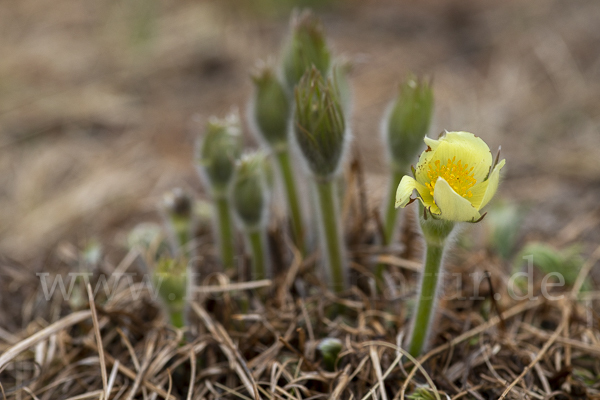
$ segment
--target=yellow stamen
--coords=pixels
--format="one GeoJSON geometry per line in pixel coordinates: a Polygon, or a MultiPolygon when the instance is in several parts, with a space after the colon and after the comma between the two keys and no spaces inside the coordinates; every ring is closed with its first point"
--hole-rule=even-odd
{"type": "Polygon", "coordinates": [[[425,184],[430,191],[430,193],[433,197],[436,182],[439,177],[443,178],[452,188],[456,193],[465,198],[472,197],[472,193],[469,189],[476,184],[476,180],[473,176],[474,167],[469,168],[467,164],[463,165],[461,160],[456,161],[456,157],[449,159],[445,165],[441,165],[440,160],[436,160],[435,163],[429,163],[427,174],[430,182],[425,184]]]}

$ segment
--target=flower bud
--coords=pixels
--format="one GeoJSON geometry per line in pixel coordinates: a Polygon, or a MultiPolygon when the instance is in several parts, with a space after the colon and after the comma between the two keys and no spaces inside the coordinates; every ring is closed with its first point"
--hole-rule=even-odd
{"type": "Polygon", "coordinates": [[[171,191],[166,193],[163,198],[163,205],[166,212],[173,218],[187,219],[191,218],[192,214],[192,200],[191,196],[180,188],[175,188],[171,191]]]}
{"type": "Polygon", "coordinates": [[[153,281],[174,326],[181,328],[183,325],[183,320],[182,316],[185,308],[186,295],[187,291],[187,270],[186,263],[179,259],[164,258],[158,261],[153,277],[153,281]]]}
{"type": "Polygon", "coordinates": [[[163,208],[167,216],[170,229],[175,238],[174,243],[176,252],[180,248],[186,246],[190,240],[190,236],[192,232],[193,218],[192,212],[193,210],[193,200],[189,194],[185,192],[180,188],[176,188],[171,191],[166,193],[163,198],[163,208]]]}
{"type": "Polygon", "coordinates": [[[291,29],[291,35],[283,50],[283,69],[284,75],[288,89],[292,91],[305,72],[313,66],[320,71],[323,76],[327,76],[330,65],[330,52],[326,42],[321,22],[311,11],[306,11],[292,16],[291,29]]]}
{"type": "Polygon", "coordinates": [[[384,123],[384,131],[393,168],[402,172],[413,162],[422,146],[424,137],[428,131],[431,119],[433,106],[433,92],[428,82],[417,79],[411,76],[399,86],[398,94],[384,123]]]}
{"type": "Polygon", "coordinates": [[[213,204],[209,201],[200,199],[195,201],[193,208],[193,217],[195,221],[194,236],[200,236],[209,232],[212,228],[213,217],[215,212],[213,204]]]}
{"type": "Polygon", "coordinates": [[[287,138],[288,125],[291,112],[288,98],[285,89],[277,77],[273,69],[268,66],[262,66],[258,72],[252,77],[255,87],[255,95],[251,110],[253,121],[260,136],[266,141],[269,146],[273,147],[276,151],[287,146],[288,136],[287,138]]]}
{"type": "Polygon", "coordinates": [[[199,150],[198,161],[200,167],[206,176],[211,186],[214,193],[220,196],[224,196],[233,175],[236,161],[240,156],[242,147],[240,122],[237,114],[230,114],[227,118],[223,119],[211,118],[207,125],[205,134],[199,150]]]}
{"type": "Polygon", "coordinates": [[[338,169],[345,146],[347,135],[343,112],[338,92],[330,80],[324,80],[321,74],[316,68],[312,68],[303,77],[296,88],[295,95],[294,136],[310,170],[315,176],[326,179],[330,178],[338,169]]]}
{"type": "Polygon", "coordinates": [[[269,192],[267,185],[267,179],[265,175],[265,165],[268,163],[263,152],[257,152],[246,154],[237,162],[236,171],[232,186],[232,203],[238,217],[246,229],[253,230],[261,226],[264,222],[267,211],[269,192]]]}
{"type": "Polygon", "coordinates": [[[327,370],[331,371],[335,371],[335,366],[338,356],[341,351],[343,347],[342,343],[339,339],[335,338],[324,338],[318,346],[318,350],[319,350],[323,358],[324,363],[327,370]]]}

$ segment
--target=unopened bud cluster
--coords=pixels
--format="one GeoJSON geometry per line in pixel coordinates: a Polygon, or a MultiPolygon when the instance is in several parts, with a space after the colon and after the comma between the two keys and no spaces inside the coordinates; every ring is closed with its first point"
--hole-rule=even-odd
{"type": "Polygon", "coordinates": [[[296,88],[295,93],[294,135],[303,156],[312,174],[322,178],[329,178],[336,173],[339,166],[348,136],[345,123],[343,112],[338,93],[332,81],[324,78],[317,68],[313,68],[304,75],[296,88]]]}
{"type": "Polygon", "coordinates": [[[384,123],[384,131],[391,160],[392,168],[405,172],[410,164],[414,162],[415,158],[423,146],[423,139],[428,132],[431,120],[433,108],[433,92],[429,83],[411,76],[405,81],[399,85],[398,94],[392,105],[390,112],[384,123]]]}
{"type": "Polygon", "coordinates": [[[208,122],[198,155],[198,163],[202,171],[206,176],[211,188],[215,195],[223,196],[227,190],[234,173],[236,160],[240,157],[242,149],[241,136],[241,129],[239,119],[236,114],[232,114],[223,119],[211,118],[208,122]]]}
{"type": "Polygon", "coordinates": [[[308,11],[304,11],[293,16],[292,19],[290,37],[283,50],[283,70],[288,90],[292,91],[305,73],[305,72],[313,67],[320,71],[322,75],[327,76],[329,72],[331,55],[327,45],[321,21],[308,11]]]}
{"type": "Polygon", "coordinates": [[[250,230],[258,229],[265,224],[267,215],[269,199],[269,191],[267,174],[270,168],[264,153],[260,152],[254,152],[252,153],[244,154],[237,163],[236,172],[233,183],[231,196],[234,209],[238,217],[245,229],[250,230]]]}

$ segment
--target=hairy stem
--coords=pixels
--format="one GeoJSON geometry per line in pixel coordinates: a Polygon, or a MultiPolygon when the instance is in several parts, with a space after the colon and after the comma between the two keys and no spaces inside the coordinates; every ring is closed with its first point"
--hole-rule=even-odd
{"type": "Polygon", "coordinates": [[[346,288],[345,265],[345,261],[343,255],[338,217],[338,210],[335,203],[334,181],[323,181],[325,182],[316,181],[320,211],[320,222],[322,225],[322,232],[326,247],[327,265],[330,280],[329,285],[334,291],[339,293],[346,288]]]}
{"type": "Polygon", "coordinates": [[[414,318],[412,336],[409,348],[410,354],[416,357],[421,353],[424,343],[428,336],[430,327],[431,318],[436,297],[436,292],[443,253],[444,250],[443,245],[428,245],[426,253],[425,266],[421,279],[421,285],[416,312],[414,318]]]}
{"type": "Polygon", "coordinates": [[[267,270],[265,254],[264,248],[263,233],[261,229],[255,229],[247,233],[247,238],[251,249],[252,255],[252,279],[257,280],[263,279],[267,278],[267,270]]]}
{"type": "Polygon", "coordinates": [[[216,199],[218,223],[219,234],[220,236],[219,241],[221,257],[221,260],[226,270],[233,269],[234,267],[234,244],[233,231],[230,211],[229,202],[225,196],[221,196],[216,199]]]}
{"type": "Polygon", "coordinates": [[[442,261],[444,250],[447,246],[448,238],[451,234],[455,226],[454,222],[439,219],[434,219],[431,213],[428,218],[423,205],[419,202],[419,220],[422,232],[426,245],[426,250],[424,270],[421,279],[420,288],[417,306],[413,319],[413,328],[411,342],[409,348],[410,354],[416,357],[420,354],[429,335],[432,316],[435,314],[436,294],[440,272],[442,268],[442,261]]]}
{"type": "Polygon", "coordinates": [[[296,245],[302,254],[305,255],[306,251],[304,233],[301,210],[291,162],[290,153],[288,149],[277,152],[277,159],[284,183],[288,208],[291,218],[293,236],[296,245]]]}

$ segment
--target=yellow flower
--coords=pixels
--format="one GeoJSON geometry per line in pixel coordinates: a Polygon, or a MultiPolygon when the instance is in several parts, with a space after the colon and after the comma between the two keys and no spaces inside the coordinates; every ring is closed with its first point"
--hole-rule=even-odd
{"type": "Polygon", "coordinates": [[[415,199],[410,198],[415,188],[418,193],[418,198],[434,217],[438,217],[445,220],[475,222],[481,217],[479,211],[491,200],[498,188],[500,170],[506,164],[504,159],[494,165],[491,153],[488,146],[483,140],[468,132],[448,132],[437,141],[426,136],[424,140],[428,147],[420,156],[416,169],[413,169],[414,177],[404,176],[398,187],[396,195],[396,207],[404,207],[415,199]]]}

